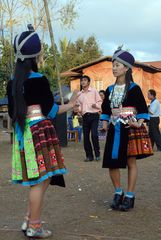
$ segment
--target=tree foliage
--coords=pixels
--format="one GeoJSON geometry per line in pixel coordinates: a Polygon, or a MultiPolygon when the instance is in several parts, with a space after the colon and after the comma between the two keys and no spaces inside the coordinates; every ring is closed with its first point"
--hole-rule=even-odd
{"type": "MultiPolygon", "coordinates": [[[[13,49],[10,44],[9,41],[5,40],[4,39],[3,46],[1,42],[0,43],[0,98],[4,97],[6,93],[6,86],[8,81],[11,77],[11,65],[10,61],[11,55],[11,50],[12,52],[12,57],[13,55],[13,49]]],[[[12,60],[13,62],[13,59],[12,60]]]]}
{"type": "MultiPolygon", "coordinates": [[[[67,38],[65,38],[59,41],[59,48],[56,47],[56,52],[59,70],[61,72],[67,71],[69,69],[79,65],[93,60],[100,57],[102,53],[98,45],[94,36],[90,36],[86,41],[82,38],[77,39],[75,42],[68,41],[67,38]]],[[[3,97],[5,94],[7,81],[9,80],[11,76],[10,67],[10,55],[11,47],[10,43],[6,39],[5,43],[0,45],[0,97],[3,97]]],[[[51,49],[49,45],[45,43],[43,43],[43,59],[41,59],[40,67],[40,71],[48,77],[50,81],[53,90],[58,88],[57,84],[56,73],[51,49]]],[[[67,85],[69,84],[69,79],[63,79],[62,82],[67,85]]]]}
{"type": "MultiPolygon", "coordinates": [[[[43,0],[0,0],[0,45],[1,49],[0,56],[0,97],[4,95],[4,91],[7,79],[13,74],[14,65],[13,54],[13,50],[12,45],[14,36],[25,28],[28,23],[32,24],[37,32],[38,32],[41,39],[42,43],[44,42],[44,38],[48,30],[46,17],[43,0]],[[9,42],[7,46],[5,45],[6,41],[9,42]]],[[[55,21],[60,23],[64,27],[69,28],[73,27],[74,22],[78,15],[76,7],[77,7],[78,0],[68,0],[62,5],[63,1],[53,0],[48,0],[48,4],[52,13],[51,22],[55,21]]],[[[55,79],[54,64],[51,68],[50,66],[44,68],[42,64],[42,71],[50,75],[51,79],[55,79]]],[[[42,63],[44,62],[44,55],[47,59],[46,54],[50,57],[51,53],[51,48],[47,47],[49,49],[43,49],[44,43],[42,45],[42,52],[45,54],[42,54],[41,59],[42,63]]],[[[51,81],[54,89],[56,86],[55,82],[51,81]]]]}
{"type": "MultiPolygon", "coordinates": [[[[38,32],[41,39],[42,45],[42,53],[43,53],[40,57],[40,71],[46,75],[50,80],[52,89],[57,89],[57,76],[53,59],[53,54],[50,46],[44,43],[44,37],[47,31],[48,31],[47,24],[43,2],[42,0],[0,0],[0,97],[4,97],[6,90],[6,86],[7,82],[11,77],[13,73],[14,66],[13,41],[13,37],[21,30],[19,29],[24,29],[24,24],[32,23],[35,28],[38,32]]],[[[59,41],[59,47],[55,46],[56,55],[59,71],[62,72],[79,65],[92,60],[101,56],[102,53],[98,45],[94,36],[90,36],[87,40],[82,39],[84,38],[79,38],[74,42],[69,41],[65,38],[59,41]]],[[[47,0],[50,7],[52,21],[57,21],[64,27],[68,28],[72,28],[75,20],[78,16],[76,8],[79,0],[67,0],[65,4],[61,6],[61,1],[55,0],[47,0]]],[[[63,79],[62,83],[69,84],[69,79],[63,79]]]]}
{"type": "MultiPolygon", "coordinates": [[[[68,41],[65,37],[64,39],[59,41],[59,49],[57,49],[57,58],[59,70],[61,72],[67,71],[69,69],[78,66],[82,64],[93,60],[102,56],[102,52],[100,49],[94,36],[90,36],[86,41],[82,38],[77,39],[75,42],[68,41]]],[[[48,52],[44,54],[48,57],[44,60],[46,62],[45,63],[43,67],[43,71],[45,71],[45,73],[50,74],[50,69],[54,69],[54,65],[51,52],[50,53],[50,49],[46,49],[45,52],[48,52]]],[[[62,80],[63,84],[65,84],[69,85],[69,80],[70,79],[66,78],[62,80]]],[[[54,70],[53,74],[52,79],[56,79],[56,73],[54,70]]],[[[53,87],[56,86],[56,81],[53,80],[52,85],[53,87]]],[[[50,75],[47,76],[51,79],[50,75]]]]}

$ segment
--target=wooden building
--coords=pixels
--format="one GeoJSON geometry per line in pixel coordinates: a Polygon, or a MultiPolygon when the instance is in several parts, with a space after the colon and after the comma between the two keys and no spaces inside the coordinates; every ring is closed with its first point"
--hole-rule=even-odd
{"type": "MultiPolygon", "coordinates": [[[[114,83],[115,79],[112,73],[112,61],[111,63],[112,58],[110,56],[106,56],[87,63],[81,65],[77,67],[75,67],[65,72],[61,73],[62,77],[66,76],[70,77],[70,82],[71,90],[78,89],[80,89],[80,82],[79,77],[82,75],[88,75],[91,79],[91,86],[95,87],[98,91],[103,89],[104,90],[110,85],[114,83]]],[[[148,104],[147,93],[149,89],[155,89],[157,93],[157,97],[161,103],[161,62],[150,62],[146,63],[136,62],[135,63],[133,70],[133,74],[134,80],[142,89],[145,97],[147,101],[148,104]]]]}

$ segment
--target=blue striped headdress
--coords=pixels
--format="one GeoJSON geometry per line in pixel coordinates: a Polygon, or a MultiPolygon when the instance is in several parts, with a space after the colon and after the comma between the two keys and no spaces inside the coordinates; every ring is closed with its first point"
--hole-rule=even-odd
{"type": "Polygon", "coordinates": [[[17,35],[14,40],[14,48],[16,59],[16,60],[19,59],[22,61],[27,58],[33,58],[39,55],[41,51],[41,43],[39,37],[37,33],[33,31],[26,31],[19,34],[17,35]]]}
{"type": "Polygon", "coordinates": [[[132,54],[131,54],[127,51],[120,49],[119,49],[115,51],[113,55],[112,60],[113,61],[115,60],[123,64],[129,68],[132,68],[134,64],[135,60],[132,54]]]}

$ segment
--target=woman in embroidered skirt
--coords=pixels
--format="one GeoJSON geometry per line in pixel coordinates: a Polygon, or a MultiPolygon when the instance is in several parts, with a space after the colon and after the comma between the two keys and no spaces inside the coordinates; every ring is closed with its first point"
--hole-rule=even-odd
{"type": "Polygon", "coordinates": [[[108,87],[106,91],[105,98],[102,105],[102,112],[101,119],[103,122],[103,127],[106,131],[108,126],[108,131],[104,153],[103,168],[109,168],[109,173],[115,189],[115,193],[111,207],[114,210],[118,210],[127,211],[134,207],[135,193],[134,194],[137,177],[137,170],[136,159],[140,159],[152,155],[152,149],[149,137],[143,122],[149,120],[148,109],[142,92],[139,86],[133,82],[132,73],[132,67],[134,64],[134,57],[129,52],[119,49],[114,54],[112,60],[113,70],[113,74],[116,78],[116,81],[114,85],[108,87]],[[128,165],[128,188],[125,194],[121,186],[120,175],[120,168],[126,168],[128,165]]]}
{"type": "Polygon", "coordinates": [[[9,114],[13,121],[14,127],[13,153],[12,164],[12,181],[15,183],[19,183],[25,186],[30,186],[28,210],[21,228],[28,237],[41,238],[49,237],[52,233],[51,231],[42,229],[40,218],[44,195],[50,183],[61,186],[65,186],[63,175],[67,172],[64,162],[64,158],[61,152],[58,139],[52,121],[58,113],[66,112],[74,106],[77,94],[75,93],[68,104],[59,106],[54,103],[54,99],[47,78],[38,72],[36,58],[40,54],[41,48],[41,44],[37,33],[33,31],[27,31],[20,34],[15,37],[14,46],[15,54],[17,59],[16,63],[15,72],[13,80],[9,81],[7,88],[7,92],[9,104],[9,114]]]}

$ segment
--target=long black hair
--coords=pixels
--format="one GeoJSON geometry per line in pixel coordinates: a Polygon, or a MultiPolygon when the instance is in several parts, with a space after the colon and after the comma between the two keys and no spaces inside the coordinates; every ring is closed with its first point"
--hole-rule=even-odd
{"type": "Polygon", "coordinates": [[[26,113],[27,113],[27,108],[24,97],[24,83],[27,79],[31,71],[37,72],[38,70],[37,64],[36,62],[36,58],[31,58],[23,60],[22,62],[19,58],[16,63],[14,76],[13,83],[12,93],[13,97],[14,104],[13,115],[13,122],[18,122],[19,125],[23,133],[23,130],[24,132],[26,113]]]}
{"type": "Polygon", "coordinates": [[[125,101],[125,100],[127,97],[131,82],[134,82],[132,74],[132,69],[130,68],[126,71],[125,78],[125,88],[123,97],[122,102],[125,101]]]}

